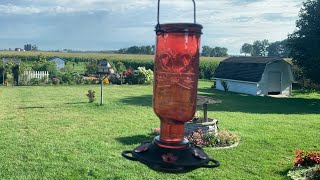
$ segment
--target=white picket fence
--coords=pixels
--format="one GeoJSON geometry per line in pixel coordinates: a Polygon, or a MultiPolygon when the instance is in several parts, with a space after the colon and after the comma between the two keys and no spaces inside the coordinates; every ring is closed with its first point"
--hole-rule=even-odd
{"type": "Polygon", "coordinates": [[[49,77],[49,72],[47,71],[24,71],[23,76],[24,77],[22,77],[18,78],[21,80],[21,78],[22,78],[26,81],[28,82],[32,79],[35,78],[39,79],[43,79],[45,83],[46,82],[47,84],[49,77]]]}

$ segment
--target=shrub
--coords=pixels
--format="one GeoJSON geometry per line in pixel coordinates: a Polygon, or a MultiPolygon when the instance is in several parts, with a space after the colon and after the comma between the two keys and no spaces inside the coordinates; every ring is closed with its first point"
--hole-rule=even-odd
{"type": "Polygon", "coordinates": [[[138,69],[132,72],[131,68],[123,72],[124,78],[124,83],[133,84],[151,84],[153,80],[153,71],[150,69],[147,70],[145,67],[138,67],[138,69]]]}
{"type": "Polygon", "coordinates": [[[60,79],[58,78],[52,78],[52,83],[55,85],[59,85],[60,83],[60,79]]]}
{"type": "Polygon", "coordinates": [[[11,73],[7,73],[6,76],[6,80],[8,84],[14,84],[14,75],[11,73]]]}
{"type": "Polygon", "coordinates": [[[221,84],[223,87],[225,92],[226,92],[230,89],[228,89],[228,85],[226,81],[222,80],[221,79],[221,84]]]}
{"type": "Polygon", "coordinates": [[[290,170],[289,171],[287,175],[289,177],[292,179],[297,180],[305,180],[303,179],[312,180],[319,180],[320,178],[320,166],[318,165],[311,167],[294,167],[290,170]]]}
{"type": "Polygon", "coordinates": [[[2,66],[2,61],[0,61],[0,84],[1,84],[5,83],[3,81],[3,74],[4,68],[2,67],[3,65],[2,66]]]}
{"type": "Polygon", "coordinates": [[[226,130],[220,131],[216,134],[212,133],[206,133],[204,132],[200,129],[197,130],[192,132],[186,136],[190,143],[198,146],[207,147],[219,147],[228,146],[236,143],[240,140],[239,136],[226,130]]]}
{"type": "Polygon", "coordinates": [[[199,67],[199,78],[202,79],[212,79],[214,77],[215,71],[219,64],[220,63],[216,62],[204,61],[205,62],[200,62],[199,67]]]}
{"type": "Polygon", "coordinates": [[[222,130],[217,133],[217,145],[222,146],[231,145],[236,143],[239,142],[240,139],[238,135],[230,132],[226,130],[222,130]]]}
{"type": "Polygon", "coordinates": [[[89,103],[94,102],[96,100],[95,97],[95,91],[89,90],[88,89],[88,93],[85,95],[88,97],[89,101],[89,103]]]}
{"type": "Polygon", "coordinates": [[[124,71],[123,76],[124,74],[124,83],[131,84],[137,84],[137,82],[134,76],[133,77],[133,73],[131,69],[127,69],[129,70],[124,71]]]}
{"type": "Polygon", "coordinates": [[[60,81],[61,79],[60,83],[65,84],[73,84],[73,76],[69,73],[60,73],[59,75],[60,81]]]}
{"type": "Polygon", "coordinates": [[[205,135],[205,139],[207,142],[207,146],[212,147],[218,146],[217,145],[219,141],[217,136],[213,133],[208,133],[205,135]]]}
{"type": "Polygon", "coordinates": [[[32,85],[39,85],[40,83],[40,79],[36,78],[32,78],[31,80],[30,78],[29,84],[32,85]]]}
{"type": "Polygon", "coordinates": [[[123,62],[119,61],[117,63],[116,61],[115,67],[117,72],[120,73],[124,72],[126,69],[126,67],[123,62]]]}
{"type": "Polygon", "coordinates": [[[134,71],[133,75],[136,80],[137,80],[137,84],[148,84],[152,83],[153,79],[153,71],[149,69],[147,71],[145,67],[138,67],[138,70],[134,71]]]}
{"type": "Polygon", "coordinates": [[[117,73],[113,74],[108,77],[110,83],[113,84],[121,85],[122,83],[122,75],[117,73]]]}
{"type": "Polygon", "coordinates": [[[20,75],[19,81],[19,85],[20,85],[24,86],[29,84],[29,83],[28,79],[26,75],[20,75]]]}
{"type": "Polygon", "coordinates": [[[96,73],[98,69],[98,65],[97,61],[90,61],[92,62],[87,62],[85,68],[86,68],[85,75],[88,76],[89,76],[96,73]]]}

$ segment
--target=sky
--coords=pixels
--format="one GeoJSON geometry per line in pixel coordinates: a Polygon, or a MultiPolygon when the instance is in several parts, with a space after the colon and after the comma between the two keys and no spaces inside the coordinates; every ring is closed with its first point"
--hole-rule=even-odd
{"type": "MultiPolygon", "coordinates": [[[[37,45],[40,50],[60,50],[64,49],[81,50],[114,50],[136,45],[155,45],[155,36],[154,27],[156,22],[157,0],[0,0],[0,49],[16,48],[28,43],[37,45]]],[[[295,30],[295,25],[303,0],[195,0],[197,5],[197,22],[203,26],[203,34],[201,38],[201,45],[207,45],[212,47],[219,46],[228,48],[228,54],[239,54],[243,43],[253,43],[253,41],[267,39],[271,42],[285,39],[287,35],[295,30]]],[[[160,23],[193,22],[193,5],[191,0],[160,0],[160,23]]]]}

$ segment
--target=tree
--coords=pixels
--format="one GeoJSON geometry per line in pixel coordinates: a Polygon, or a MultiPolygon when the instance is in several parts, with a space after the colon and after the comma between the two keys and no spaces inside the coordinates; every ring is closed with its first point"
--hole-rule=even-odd
{"type": "Polygon", "coordinates": [[[251,55],[254,56],[267,56],[267,52],[268,53],[267,49],[269,45],[268,39],[267,41],[266,39],[261,41],[258,40],[253,43],[251,55]]]}
{"type": "Polygon", "coordinates": [[[152,51],[152,47],[148,45],[147,47],[146,45],[146,54],[153,54],[152,51]]]}
{"type": "Polygon", "coordinates": [[[204,46],[202,47],[202,51],[201,55],[207,57],[209,57],[211,53],[212,49],[212,48],[208,46],[204,46]]]}
{"type": "Polygon", "coordinates": [[[126,54],[127,50],[126,48],[122,48],[118,50],[117,53],[122,54],[126,54]]]}
{"type": "Polygon", "coordinates": [[[288,57],[290,51],[287,45],[287,40],[282,40],[284,41],[278,41],[271,43],[270,44],[268,48],[268,56],[283,57],[288,57]]]}
{"type": "Polygon", "coordinates": [[[229,55],[227,53],[228,49],[224,47],[223,47],[216,47],[212,49],[210,53],[210,56],[213,57],[224,57],[229,55]]]}
{"type": "Polygon", "coordinates": [[[137,46],[133,46],[128,48],[126,53],[129,54],[139,54],[140,50],[141,49],[137,46]]]}
{"type": "Polygon", "coordinates": [[[244,43],[241,48],[240,53],[244,53],[246,57],[247,54],[251,54],[252,52],[253,46],[251,44],[245,43],[244,43]]]}
{"type": "Polygon", "coordinates": [[[320,65],[320,0],[309,0],[304,2],[302,7],[299,13],[299,18],[296,23],[296,29],[293,33],[288,36],[288,45],[291,50],[291,55],[293,59],[294,64],[300,67],[305,76],[311,80],[316,83],[320,83],[320,73],[319,69],[320,65]]]}
{"type": "Polygon", "coordinates": [[[116,53],[121,54],[154,54],[154,50],[155,48],[154,44],[153,46],[147,45],[149,46],[132,46],[128,48],[122,48],[117,51],[116,52],[116,53]]]}

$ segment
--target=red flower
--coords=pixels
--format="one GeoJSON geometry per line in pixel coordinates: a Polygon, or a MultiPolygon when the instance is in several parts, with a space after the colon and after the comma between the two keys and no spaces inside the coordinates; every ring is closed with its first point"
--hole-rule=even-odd
{"type": "Polygon", "coordinates": [[[296,158],[294,164],[294,166],[312,166],[320,163],[320,152],[314,151],[311,152],[307,151],[303,151],[297,150],[296,153],[296,158]]]}
{"type": "Polygon", "coordinates": [[[127,69],[129,70],[124,71],[123,75],[126,76],[126,77],[131,75],[132,74],[132,70],[131,69],[127,69]]]}

